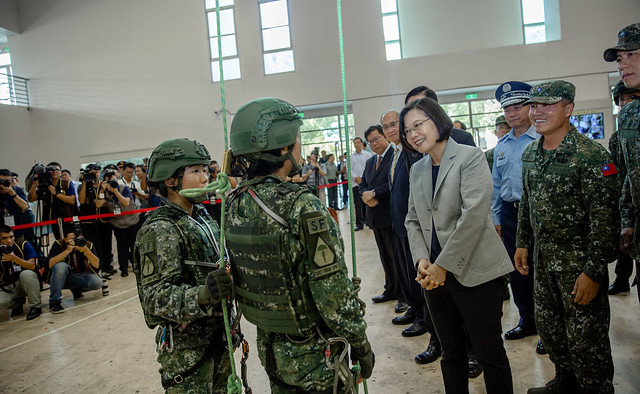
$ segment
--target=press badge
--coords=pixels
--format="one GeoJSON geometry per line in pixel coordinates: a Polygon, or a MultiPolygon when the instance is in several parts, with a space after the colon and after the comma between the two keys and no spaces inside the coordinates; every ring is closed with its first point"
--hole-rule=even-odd
{"type": "Polygon", "coordinates": [[[15,225],[15,220],[13,216],[8,213],[4,216],[4,224],[10,227],[14,227],[15,225]]]}

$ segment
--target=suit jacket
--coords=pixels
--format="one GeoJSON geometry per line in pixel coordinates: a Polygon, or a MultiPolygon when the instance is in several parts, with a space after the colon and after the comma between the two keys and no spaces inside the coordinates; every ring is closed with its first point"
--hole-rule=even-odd
{"type": "Polygon", "coordinates": [[[391,146],[384,155],[378,169],[374,169],[379,155],[375,154],[367,160],[359,188],[361,194],[366,191],[375,191],[379,204],[372,208],[368,206],[366,208],[365,223],[370,227],[382,228],[391,227],[391,217],[389,207],[389,185],[388,178],[391,165],[393,158],[393,150],[391,146]]]}
{"type": "Polygon", "coordinates": [[[512,263],[493,225],[490,208],[492,191],[492,178],[483,153],[479,148],[460,145],[450,138],[445,148],[435,186],[435,191],[432,198],[432,161],[428,155],[412,166],[410,173],[410,192],[407,218],[405,222],[412,254],[415,261],[421,258],[430,259],[430,253],[433,225],[442,250],[435,262],[453,274],[459,282],[465,286],[476,286],[513,271],[512,263]]]}
{"type": "Polygon", "coordinates": [[[459,144],[462,144],[476,147],[476,144],[471,133],[468,132],[460,129],[457,129],[453,128],[451,134],[451,138],[459,144]]]}
{"type": "Polygon", "coordinates": [[[420,153],[407,150],[406,148],[403,148],[397,160],[394,172],[394,180],[391,179],[391,174],[389,171],[390,199],[390,213],[392,222],[392,226],[395,234],[400,237],[407,237],[406,229],[404,224],[408,209],[409,189],[409,168],[423,157],[420,153]]]}

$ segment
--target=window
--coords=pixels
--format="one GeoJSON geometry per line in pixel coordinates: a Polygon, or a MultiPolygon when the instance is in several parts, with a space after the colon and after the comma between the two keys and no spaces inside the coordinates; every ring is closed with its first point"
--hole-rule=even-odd
{"type": "MultiPolygon", "coordinates": [[[[220,33],[222,53],[224,80],[231,80],[241,78],[240,63],[238,55],[235,30],[234,13],[234,0],[219,0],[220,14],[220,33]]],[[[213,82],[220,82],[218,39],[218,35],[215,0],[205,0],[205,4],[209,30],[211,73],[213,82]]]]}
{"type": "Polygon", "coordinates": [[[522,7],[523,25],[525,41],[525,44],[533,44],[547,41],[545,22],[545,17],[544,0],[522,0],[522,7]]]}
{"type": "Polygon", "coordinates": [[[503,114],[500,104],[496,99],[489,99],[487,100],[479,100],[451,103],[441,105],[452,121],[459,121],[465,124],[468,130],[474,137],[478,146],[483,149],[490,149],[496,145],[497,139],[493,133],[495,129],[495,120],[498,116],[503,114]]]}
{"type": "Polygon", "coordinates": [[[385,43],[386,61],[402,59],[402,50],[400,42],[400,34],[398,17],[397,2],[396,0],[381,0],[381,5],[383,29],[385,43]]]}
{"type": "Polygon", "coordinates": [[[11,62],[11,58],[7,48],[4,48],[0,53],[0,103],[9,105],[13,104],[12,96],[13,96],[12,92],[11,75],[12,77],[11,62]]]}
{"type": "Polygon", "coordinates": [[[349,133],[345,133],[345,124],[343,115],[337,115],[305,119],[303,124],[300,129],[301,133],[301,141],[305,154],[308,155],[315,149],[319,151],[324,150],[328,153],[333,153],[337,156],[346,152],[351,146],[351,140],[355,135],[354,119],[352,114],[348,114],[349,133]],[[342,136],[342,141],[339,137],[342,136]]]}
{"type": "Polygon", "coordinates": [[[294,56],[291,41],[287,0],[259,0],[259,5],[262,31],[264,70],[266,75],[286,72],[295,71],[294,56]]]}

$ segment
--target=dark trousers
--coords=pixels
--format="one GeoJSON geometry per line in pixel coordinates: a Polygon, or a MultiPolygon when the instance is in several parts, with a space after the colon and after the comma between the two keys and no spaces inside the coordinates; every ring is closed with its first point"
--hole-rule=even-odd
{"type": "Polygon", "coordinates": [[[615,272],[616,276],[615,281],[618,282],[618,281],[627,285],[629,285],[629,280],[632,274],[633,270],[633,260],[628,253],[619,252],[615,268],[615,272]]]}
{"type": "Polygon", "coordinates": [[[117,249],[118,261],[121,272],[124,273],[128,272],[128,263],[133,261],[133,250],[135,243],[136,235],[139,227],[135,225],[127,228],[118,228],[114,227],[114,233],[117,243],[117,249]]]}
{"type": "MultiPolygon", "coordinates": [[[[348,201],[348,187],[349,187],[348,183],[346,183],[342,185],[343,189],[343,193],[342,198],[343,204],[346,205],[348,201]]],[[[344,182],[344,179],[343,180],[344,182]]]]}
{"type": "Polygon", "coordinates": [[[468,361],[465,328],[472,346],[474,355],[483,366],[486,391],[488,394],[499,393],[513,393],[513,385],[509,361],[503,345],[501,324],[503,285],[501,277],[477,286],[467,287],[459,283],[451,273],[447,273],[445,285],[432,290],[425,291],[425,296],[443,351],[441,365],[446,393],[468,393],[468,361]]]}
{"type": "Polygon", "coordinates": [[[401,291],[410,307],[406,314],[415,316],[415,323],[424,323],[431,337],[430,341],[430,345],[438,345],[439,342],[432,319],[425,301],[422,288],[416,280],[417,274],[410,251],[408,237],[401,237],[394,233],[394,244],[396,255],[398,279],[401,291]]]}
{"type": "MultiPolygon", "coordinates": [[[[329,206],[334,209],[338,209],[337,197],[338,191],[338,186],[329,186],[331,187],[327,187],[327,193],[329,202],[329,206]]],[[[334,179],[335,180],[328,180],[328,183],[334,183],[338,181],[334,179]]]]}
{"type": "Polygon", "coordinates": [[[96,233],[96,240],[95,242],[99,259],[100,259],[100,269],[104,272],[113,267],[111,266],[112,244],[113,232],[111,224],[108,222],[104,222],[99,219],[95,221],[96,233]]]}
{"type": "Polygon", "coordinates": [[[385,276],[384,294],[399,299],[400,301],[404,301],[404,297],[401,292],[397,275],[396,264],[393,245],[393,231],[391,227],[372,227],[378,250],[385,276]]]}
{"type": "MultiPolygon", "coordinates": [[[[516,270],[509,273],[509,280],[513,294],[514,301],[519,311],[520,319],[518,324],[525,329],[529,329],[535,327],[535,319],[533,289],[534,280],[533,245],[532,241],[529,246],[528,261],[529,271],[529,275],[523,275],[516,270]]],[[[502,236],[503,243],[515,268],[514,258],[516,247],[516,237],[518,218],[518,209],[513,202],[503,202],[501,214],[502,236]]]]}
{"type": "Polygon", "coordinates": [[[359,190],[359,186],[355,186],[352,188],[355,214],[356,218],[356,226],[364,227],[364,206],[359,190]]]}

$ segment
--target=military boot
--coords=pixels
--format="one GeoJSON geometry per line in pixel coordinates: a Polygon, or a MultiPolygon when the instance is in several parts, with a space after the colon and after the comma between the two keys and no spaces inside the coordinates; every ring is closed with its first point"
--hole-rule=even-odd
{"type": "Polygon", "coordinates": [[[573,394],[581,391],[581,387],[578,382],[573,371],[562,369],[556,366],[556,376],[543,387],[532,388],[528,389],[527,394],[573,394]]]}

